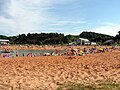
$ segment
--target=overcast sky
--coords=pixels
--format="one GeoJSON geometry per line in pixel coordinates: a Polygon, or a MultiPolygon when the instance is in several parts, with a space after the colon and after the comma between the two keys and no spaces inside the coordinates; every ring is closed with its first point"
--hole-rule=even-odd
{"type": "Polygon", "coordinates": [[[43,32],[47,33],[51,32],[64,33],[65,35],[69,34],[76,35],[80,34],[83,31],[91,31],[106,34],[115,36],[120,29],[120,0],[0,0],[0,34],[7,35],[17,35],[23,33],[39,33],[43,32]]]}

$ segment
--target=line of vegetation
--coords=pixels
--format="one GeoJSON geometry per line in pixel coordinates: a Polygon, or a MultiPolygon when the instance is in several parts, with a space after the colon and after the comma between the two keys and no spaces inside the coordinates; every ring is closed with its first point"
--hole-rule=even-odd
{"type": "Polygon", "coordinates": [[[55,90],[120,90],[120,85],[118,84],[116,84],[111,82],[107,82],[105,83],[101,83],[97,85],[92,84],[92,85],[76,84],[72,83],[73,84],[69,84],[65,86],[60,86],[55,90]]]}
{"type": "Polygon", "coordinates": [[[3,35],[0,35],[0,39],[9,39],[11,44],[28,44],[43,45],[64,45],[70,43],[74,43],[75,40],[80,37],[80,38],[84,38],[88,39],[92,42],[96,42],[98,44],[104,44],[105,41],[113,39],[111,40],[114,40],[119,46],[120,44],[120,30],[116,36],[112,36],[98,33],[92,32],[83,32],[79,35],[66,35],[59,33],[31,33],[33,34],[29,33],[27,35],[25,34],[20,34],[17,36],[12,36],[8,37],[3,35]]]}

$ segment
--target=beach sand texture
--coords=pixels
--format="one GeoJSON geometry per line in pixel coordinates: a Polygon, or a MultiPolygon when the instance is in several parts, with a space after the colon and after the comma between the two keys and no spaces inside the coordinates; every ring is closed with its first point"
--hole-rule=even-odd
{"type": "Polygon", "coordinates": [[[8,58],[0,58],[0,90],[41,90],[39,89],[46,90],[56,90],[57,87],[61,85],[64,85],[68,83],[79,83],[84,84],[93,83],[97,83],[97,81],[105,81],[109,80],[117,83],[120,84],[120,52],[106,52],[108,53],[91,54],[83,56],[46,56],[32,57],[28,57],[8,58]]]}

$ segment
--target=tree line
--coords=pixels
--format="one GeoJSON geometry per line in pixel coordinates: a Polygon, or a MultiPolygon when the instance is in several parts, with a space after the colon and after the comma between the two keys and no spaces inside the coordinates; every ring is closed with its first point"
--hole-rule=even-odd
{"type": "Polygon", "coordinates": [[[62,45],[70,43],[74,41],[76,37],[77,36],[69,35],[64,36],[66,35],[59,33],[61,34],[55,33],[39,33],[41,34],[35,33],[31,33],[33,34],[28,33],[27,35],[25,34],[20,34],[17,36],[13,38],[12,36],[10,39],[11,43],[14,44],[30,44],[45,45],[58,45],[58,44],[62,45]]]}
{"type": "Polygon", "coordinates": [[[92,42],[96,42],[98,44],[104,44],[105,41],[110,40],[114,38],[113,36],[103,34],[92,32],[82,32],[80,35],[81,38],[86,38],[90,40],[92,42]]]}
{"type": "Polygon", "coordinates": [[[12,36],[8,37],[3,35],[0,35],[0,39],[9,39],[11,44],[28,44],[43,45],[62,45],[66,44],[71,43],[73,42],[73,44],[75,40],[80,37],[83,38],[89,39],[91,42],[95,42],[99,44],[104,44],[105,41],[113,39],[111,40],[113,40],[118,44],[120,44],[120,30],[116,36],[112,36],[98,33],[92,32],[82,32],[81,34],[77,35],[65,35],[61,33],[28,33],[27,35],[25,34],[20,34],[16,36],[12,36]]]}

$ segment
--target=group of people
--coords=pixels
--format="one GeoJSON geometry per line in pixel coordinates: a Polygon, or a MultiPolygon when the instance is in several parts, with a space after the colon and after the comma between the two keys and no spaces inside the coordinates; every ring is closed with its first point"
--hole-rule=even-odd
{"type": "Polygon", "coordinates": [[[97,48],[98,47],[88,47],[81,49],[82,48],[78,48],[76,49],[72,48],[69,50],[70,49],[66,50],[67,51],[63,54],[67,55],[71,56],[69,55],[78,56],[82,56],[86,54],[88,54],[101,53],[111,51],[112,51],[112,49],[105,47],[106,48],[101,47],[97,48]]]}
{"type": "Polygon", "coordinates": [[[117,48],[113,47],[98,47],[94,46],[92,47],[78,48],[74,48],[72,47],[66,48],[64,53],[60,53],[60,51],[58,50],[53,51],[55,52],[49,53],[44,54],[44,56],[82,56],[88,54],[102,53],[106,52],[110,52],[115,50],[119,50],[117,48]]]}
{"type": "Polygon", "coordinates": [[[20,57],[20,56],[24,57],[28,57],[43,56],[82,56],[88,54],[93,54],[98,53],[109,52],[110,50],[110,52],[115,50],[117,50],[115,49],[120,50],[114,47],[102,47],[98,46],[100,47],[92,46],[94,47],[88,47],[80,48],[82,47],[79,48],[69,47],[64,50],[64,52],[60,52],[60,50],[57,50],[57,49],[50,53],[49,52],[47,53],[39,53],[39,56],[38,54],[36,55],[33,53],[29,53],[27,54],[15,52],[14,54],[10,53],[5,53],[1,55],[3,56],[0,56],[5,58],[8,57],[6,58],[13,57],[20,57]]]}

